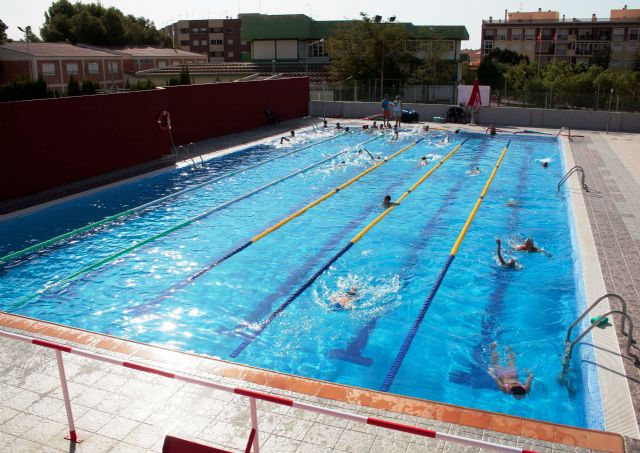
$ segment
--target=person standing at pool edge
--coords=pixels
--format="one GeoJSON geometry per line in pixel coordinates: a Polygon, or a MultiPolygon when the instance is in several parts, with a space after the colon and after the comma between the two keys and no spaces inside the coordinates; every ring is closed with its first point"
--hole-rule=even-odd
{"type": "Polygon", "coordinates": [[[389,95],[385,94],[384,98],[382,101],[381,106],[383,110],[383,125],[389,127],[390,127],[390,123],[389,119],[391,111],[391,106],[392,102],[389,99],[389,95]]]}
{"type": "Polygon", "coordinates": [[[401,127],[402,107],[402,103],[399,95],[397,95],[394,102],[393,103],[394,114],[395,120],[395,127],[397,128],[401,127]]]}

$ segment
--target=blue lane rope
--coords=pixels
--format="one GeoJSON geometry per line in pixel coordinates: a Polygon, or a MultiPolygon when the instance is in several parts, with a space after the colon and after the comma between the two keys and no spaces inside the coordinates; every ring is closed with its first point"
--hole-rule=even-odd
{"type": "Polygon", "coordinates": [[[267,326],[278,316],[300,295],[314,283],[317,278],[325,272],[328,268],[351,248],[355,243],[350,242],[335,255],[321,268],[311,277],[292,294],[263,321],[259,325],[230,355],[230,357],[235,358],[248,346],[252,343],[255,338],[262,333],[267,326]]]}
{"type": "Polygon", "coordinates": [[[382,391],[388,391],[395,377],[424,318],[448,270],[456,255],[450,255],[438,276],[435,283],[412,326],[404,340],[402,345],[387,374],[380,389],[382,391]]]}

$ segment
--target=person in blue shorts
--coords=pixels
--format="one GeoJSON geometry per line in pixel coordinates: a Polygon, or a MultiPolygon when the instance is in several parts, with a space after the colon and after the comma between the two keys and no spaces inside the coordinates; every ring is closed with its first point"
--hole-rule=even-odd
{"type": "Polygon", "coordinates": [[[389,95],[385,94],[384,98],[381,104],[381,108],[383,109],[383,125],[391,128],[390,121],[391,110],[393,103],[389,99],[389,95]]]}

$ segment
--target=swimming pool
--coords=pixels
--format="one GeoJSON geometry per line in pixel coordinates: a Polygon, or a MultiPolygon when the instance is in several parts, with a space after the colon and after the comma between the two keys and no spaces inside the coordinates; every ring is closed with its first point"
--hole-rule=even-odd
{"type": "Polygon", "coordinates": [[[201,168],[190,167],[119,185],[0,223],[2,255],[216,177],[215,181],[3,265],[0,277],[0,309],[22,315],[303,376],[378,390],[449,254],[459,232],[505,146],[512,140],[488,193],[391,384],[389,392],[579,426],[601,429],[597,388],[586,390],[582,373],[573,373],[574,394],[556,382],[566,328],[576,317],[580,291],[572,268],[579,255],[572,249],[567,200],[554,189],[563,172],[559,149],[553,138],[456,134],[445,144],[443,132],[423,136],[404,131],[396,142],[388,135],[324,132],[307,133],[284,145],[275,141],[209,161],[201,168]],[[532,393],[520,401],[501,393],[487,375],[493,341],[515,350],[519,367],[531,369],[535,375],[532,393]],[[383,211],[380,202],[386,193],[396,199],[466,138],[459,150],[374,228],[322,273],[318,271],[362,229],[383,211]],[[300,216],[216,266],[211,265],[270,226],[368,168],[400,149],[405,151],[300,216]],[[552,255],[506,251],[523,267],[513,272],[500,267],[495,259],[496,236],[506,245],[520,242],[529,235],[552,255]],[[347,152],[244,198],[246,194],[343,151],[347,152]],[[354,286],[356,294],[351,310],[338,310],[335,302],[354,286]],[[215,212],[165,235],[166,230],[211,210],[215,212]],[[154,240],[119,256],[113,254],[156,236],[154,240]],[[300,151],[262,165],[258,163],[304,146],[300,151]],[[429,156],[428,166],[417,165],[424,155],[429,156]],[[548,169],[539,164],[544,158],[552,160],[548,169]],[[364,146],[373,155],[356,152],[364,146]],[[219,176],[247,168],[226,178],[219,176]],[[276,308],[289,301],[280,313],[276,308]]]}

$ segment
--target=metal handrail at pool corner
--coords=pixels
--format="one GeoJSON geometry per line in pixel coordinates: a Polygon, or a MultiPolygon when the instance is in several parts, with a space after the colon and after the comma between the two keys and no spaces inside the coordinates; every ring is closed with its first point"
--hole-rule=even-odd
{"type": "Polygon", "coordinates": [[[345,420],[411,434],[423,437],[441,440],[467,446],[505,453],[538,453],[532,450],[523,449],[436,431],[377,418],[358,415],[302,402],[280,396],[240,387],[233,387],[208,380],[163,370],[138,363],[120,360],[107,356],[40,339],[0,330],[0,337],[2,337],[51,349],[55,351],[69,430],[69,435],[64,437],[74,444],[82,442],[76,431],[63,361],[63,352],[102,362],[135,370],[238,395],[249,397],[250,407],[251,431],[256,430],[253,439],[253,453],[260,453],[259,438],[259,423],[256,400],[264,401],[306,411],[330,416],[345,420]]]}
{"type": "Polygon", "coordinates": [[[585,174],[584,170],[582,166],[577,165],[568,170],[567,172],[561,179],[557,185],[557,191],[559,192],[561,187],[568,179],[571,175],[577,172],[581,173],[581,186],[585,192],[590,192],[585,182],[585,174]]]}

